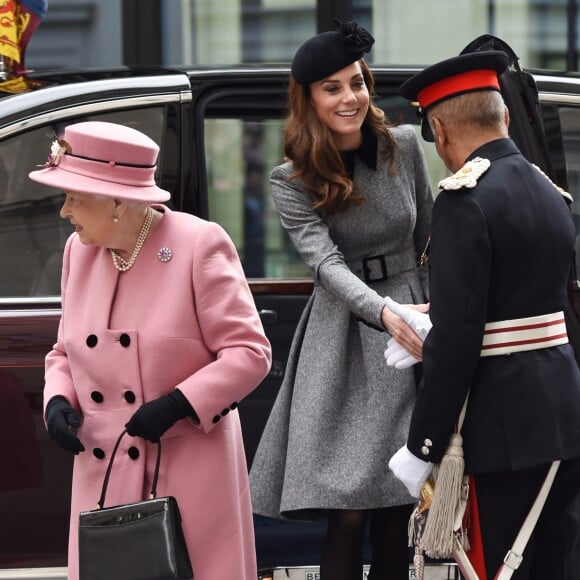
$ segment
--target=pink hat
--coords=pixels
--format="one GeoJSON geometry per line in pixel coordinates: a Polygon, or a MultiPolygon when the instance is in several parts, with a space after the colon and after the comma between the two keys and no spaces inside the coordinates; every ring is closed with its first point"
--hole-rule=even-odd
{"type": "Polygon", "coordinates": [[[53,142],[50,155],[44,169],[28,173],[31,179],[40,183],[69,191],[102,195],[152,203],[164,202],[170,199],[170,193],[158,187],[155,183],[154,176],[159,148],[155,142],[140,131],[114,123],[94,121],[72,124],[66,127],[63,138],[53,142]]]}

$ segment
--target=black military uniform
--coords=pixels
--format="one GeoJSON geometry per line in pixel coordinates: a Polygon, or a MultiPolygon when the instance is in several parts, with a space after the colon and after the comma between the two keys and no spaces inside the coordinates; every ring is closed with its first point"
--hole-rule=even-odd
{"type": "MultiPolygon", "coordinates": [[[[575,228],[562,194],[540,170],[527,161],[511,139],[502,138],[486,143],[471,154],[466,167],[442,182],[443,189],[434,204],[429,262],[432,328],[423,346],[424,377],[418,392],[406,447],[416,456],[432,463],[440,463],[468,392],[469,400],[463,430],[466,473],[474,474],[488,578],[494,576],[529,510],[552,460],[564,460],[522,563],[513,577],[551,580],[580,578],[580,569],[572,570],[571,544],[578,533],[580,522],[573,521],[572,501],[580,496],[580,373],[570,344],[560,335],[553,343],[536,340],[534,322],[549,314],[545,338],[552,328],[562,329],[558,316],[567,302],[566,288],[575,242],[575,228]],[[489,322],[498,327],[515,320],[511,325],[523,329],[523,336],[508,335],[515,346],[512,353],[481,357],[489,322]],[[531,317],[531,324],[517,322],[531,317]]],[[[462,88],[454,77],[472,69],[496,69],[497,59],[487,66],[485,52],[451,59],[425,70],[402,87],[401,94],[420,103],[423,90],[437,84],[436,99],[449,98],[468,91],[494,87],[471,85],[462,88]],[[449,77],[454,81],[447,94],[441,84],[449,77]]]]}

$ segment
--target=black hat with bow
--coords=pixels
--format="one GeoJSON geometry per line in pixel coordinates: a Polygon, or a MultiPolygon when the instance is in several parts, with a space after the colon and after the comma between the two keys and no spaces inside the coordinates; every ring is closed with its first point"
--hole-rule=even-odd
{"type": "Polygon", "coordinates": [[[355,23],[334,19],[340,30],[321,33],[306,41],[297,51],[292,62],[291,72],[295,80],[302,85],[307,85],[323,79],[362,58],[364,53],[368,53],[374,43],[374,39],[369,32],[355,23]]]}

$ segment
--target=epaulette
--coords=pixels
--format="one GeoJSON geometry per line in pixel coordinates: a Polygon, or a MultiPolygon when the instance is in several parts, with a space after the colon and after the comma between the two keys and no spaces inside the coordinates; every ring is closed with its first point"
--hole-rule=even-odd
{"type": "Polygon", "coordinates": [[[559,186],[550,179],[549,176],[536,165],[532,163],[533,166],[552,184],[569,203],[573,203],[573,196],[568,192],[559,186]]]}
{"type": "Polygon", "coordinates": [[[489,159],[477,157],[468,162],[454,174],[440,181],[438,185],[440,189],[449,190],[456,190],[464,188],[474,188],[477,184],[478,179],[487,171],[491,164],[489,159]]]}

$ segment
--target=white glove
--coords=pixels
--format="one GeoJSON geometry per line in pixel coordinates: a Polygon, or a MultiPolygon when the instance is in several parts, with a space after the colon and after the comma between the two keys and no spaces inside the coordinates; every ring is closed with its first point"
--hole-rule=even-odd
{"type": "MultiPolygon", "coordinates": [[[[395,314],[404,320],[416,333],[420,338],[424,340],[432,326],[429,315],[411,308],[401,305],[393,300],[389,297],[385,297],[385,305],[395,314]]],[[[413,356],[401,345],[392,337],[387,344],[388,346],[384,353],[385,358],[388,366],[393,366],[397,369],[404,369],[410,367],[420,361],[413,356]]]]}
{"type": "Polygon", "coordinates": [[[387,296],[384,300],[385,305],[395,314],[405,321],[415,332],[422,340],[424,340],[432,327],[429,315],[412,308],[397,303],[387,296]]]}
{"type": "Polygon", "coordinates": [[[388,366],[392,366],[398,369],[405,369],[410,367],[419,362],[420,361],[413,356],[401,345],[397,342],[395,338],[391,338],[387,343],[388,346],[384,353],[385,358],[388,366]]]}
{"type": "Polygon", "coordinates": [[[411,496],[419,499],[420,493],[424,485],[431,473],[433,468],[433,463],[427,462],[420,459],[411,453],[405,445],[398,450],[391,458],[388,465],[390,469],[399,480],[405,485],[411,496]]]}

